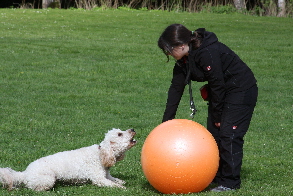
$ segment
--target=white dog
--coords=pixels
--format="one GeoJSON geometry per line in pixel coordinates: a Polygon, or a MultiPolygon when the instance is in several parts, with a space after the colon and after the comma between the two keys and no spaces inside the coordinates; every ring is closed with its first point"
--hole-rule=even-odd
{"type": "Polygon", "coordinates": [[[13,170],[9,168],[0,168],[0,183],[2,183],[4,187],[11,189],[23,185],[28,188],[38,191],[50,190],[54,185],[56,180],[80,183],[91,181],[94,185],[101,186],[125,188],[123,185],[125,182],[119,179],[112,177],[109,172],[109,168],[119,161],[123,159],[126,151],[135,145],[136,141],[133,139],[136,133],[133,129],[122,131],[119,129],[113,129],[106,133],[105,138],[100,144],[82,148],[75,150],[61,152],[41,158],[29,164],[25,171],[19,172],[13,170]]]}

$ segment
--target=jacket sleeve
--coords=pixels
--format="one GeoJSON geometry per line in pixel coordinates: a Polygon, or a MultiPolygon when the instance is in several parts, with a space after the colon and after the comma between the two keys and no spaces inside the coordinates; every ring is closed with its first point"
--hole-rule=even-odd
{"type": "Polygon", "coordinates": [[[163,122],[174,119],[176,114],[177,109],[179,104],[186,85],[185,83],[186,75],[184,72],[184,68],[176,64],[174,67],[173,72],[173,76],[170,87],[168,91],[168,95],[165,112],[164,113],[162,122],[163,122]]]}
{"type": "Polygon", "coordinates": [[[224,105],[225,93],[225,84],[222,67],[221,57],[219,51],[215,49],[209,49],[208,47],[204,49],[204,50],[200,56],[200,65],[202,68],[207,79],[208,80],[210,97],[209,104],[211,104],[212,110],[212,121],[215,122],[221,122],[221,118],[223,106],[224,105]]]}

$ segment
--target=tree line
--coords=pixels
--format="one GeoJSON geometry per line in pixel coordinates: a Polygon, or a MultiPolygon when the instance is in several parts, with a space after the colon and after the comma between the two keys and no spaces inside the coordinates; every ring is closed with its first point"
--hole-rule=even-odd
{"type": "Polygon", "coordinates": [[[203,10],[208,10],[212,7],[222,7],[233,8],[237,11],[247,12],[258,15],[283,16],[292,16],[293,4],[293,0],[13,0],[15,1],[7,0],[1,0],[0,5],[1,8],[33,8],[37,9],[46,8],[60,8],[64,9],[75,8],[92,9],[96,7],[112,8],[116,9],[120,7],[126,7],[134,9],[146,9],[150,10],[152,9],[172,11],[176,11],[199,12],[203,10]]]}

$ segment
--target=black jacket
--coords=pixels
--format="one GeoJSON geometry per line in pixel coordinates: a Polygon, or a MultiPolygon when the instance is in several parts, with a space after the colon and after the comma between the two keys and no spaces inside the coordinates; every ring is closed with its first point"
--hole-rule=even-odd
{"type": "MultiPolygon", "coordinates": [[[[209,102],[213,109],[212,114],[213,122],[221,122],[221,115],[224,102],[232,102],[237,104],[237,101],[233,95],[233,99],[229,99],[229,94],[235,95],[235,93],[244,91],[256,85],[256,80],[251,70],[232,50],[222,43],[218,41],[218,39],[214,33],[206,31],[203,29],[198,29],[204,36],[201,46],[196,50],[190,50],[187,60],[189,62],[190,78],[193,81],[203,82],[207,81],[209,86],[209,102]]],[[[177,109],[186,85],[186,78],[187,72],[186,62],[182,59],[177,61],[173,70],[173,78],[168,93],[168,97],[166,107],[163,118],[163,122],[175,118],[177,109]]]]}

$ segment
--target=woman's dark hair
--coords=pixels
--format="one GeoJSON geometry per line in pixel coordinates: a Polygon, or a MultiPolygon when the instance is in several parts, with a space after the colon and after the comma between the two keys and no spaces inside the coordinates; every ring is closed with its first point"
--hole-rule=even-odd
{"type": "Polygon", "coordinates": [[[195,31],[195,32],[189,30],[184,26],[180,24],[173,24],[169,26],[168,26],[161,35],[158,41],[158,45],[162,50],[167,57],[169,62],[169,58],[168,54],[172,54],[172,50],[176,47],[185,44],[189,45],[191,47],[190,50],[192,49],[196,49],[201,45],[202,35],[195,31]]]}

